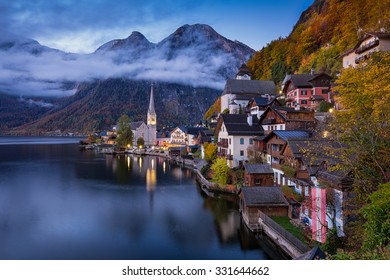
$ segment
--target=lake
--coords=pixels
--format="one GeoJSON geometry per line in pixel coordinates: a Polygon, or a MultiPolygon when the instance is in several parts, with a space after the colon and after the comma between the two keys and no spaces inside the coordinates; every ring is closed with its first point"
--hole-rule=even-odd
{"type": "Polygon", "coordinates": [[[262,246],[241,222],[237,200],[233,197],[210,198],[204,195],[197,184],[192,171],[176,165],[171,165],[167,159],[153,156],[115,156],[99,154],[93,151],[80,151],[78,147],[79,139],[71,138],[0,137],[0,259],[26,259],[58,260],[107,259],[119,260],[126,259],[230,259],[282,259],[278,254],[262,246]]]}

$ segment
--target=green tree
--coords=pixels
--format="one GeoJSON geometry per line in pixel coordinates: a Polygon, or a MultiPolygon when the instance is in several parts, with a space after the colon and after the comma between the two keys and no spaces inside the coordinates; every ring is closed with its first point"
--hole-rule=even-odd
{"type": "Polygon", "coordinates": [[[211,166],[211,170],[213,171],[213,178],[215,182],[216,182],[222,187],[226,186],[228,180],[229,174],[229,169],[231,169],[227,166],[226,159],[221,157],[218,157],[211,166]]]}
{"type": "Polygon", "coordinates": [[[117,144],[120,146],[127,146],[132,144],[133,138],[133,134],[130,125],[131,120],[130,119],[127,115],[123,115],[118,119],[117,126],[117,131],[118,135],[117,140],[117,144]]]}
{"type": "Polygon", "coordinates": [[[318,106],[317,111],[320,112],[328,112],[330,108],[331,109],[333,107],[331,103],[326,102],[325,100],[322,100],[318,106]]]}
{"type": "Polygon", "coordinates": [[[368,197],[369,202],[362,210],[363,217],[366,219],[364,226],[365,239],[363,244],[363,248],[369,250],[373,250],[377,249],[380,251],[390,251],[390,186],[390,182],[385,184],[380,185],[377,191],[372,194],[368,197]]]}
{"type": "Polygon", "coordinates": [[[278,61],[274,63],[273,63],[271,68],[272,80],[277,84],[283,81],[283,80],[285,76],[289,71],[287,64],[283,61],[278,61]]]}
{"type": "Polygon", "coordinates": [[[137,140],[137,147],[144,147],[145,142],[143,137],[139,137],[137,140]]]}

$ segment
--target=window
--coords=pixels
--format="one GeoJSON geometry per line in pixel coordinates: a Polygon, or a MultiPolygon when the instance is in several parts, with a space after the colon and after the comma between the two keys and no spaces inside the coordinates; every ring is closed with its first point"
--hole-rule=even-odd
{"type": "Polygon", "coordinates": [[[240,138],[240,144],[243,145],[244,143],[244,138],[240,138]]]}
{"type": "Polygon", "coordinates": [[[307,104],[307,100],[301,100],[301,104],[307,104]]]}
{"type": "Polygon", "coordinates": [[[229,145],[231,145],[231,138],[229,138],[229,145]]]}
{"type": "Polygon", "coordinates": [[[253,143],[253,139],[251,137],[249,140],[249,144],[252,145],[253,143]]]}
{"type": "Polygon", "coordinates": [[[322,89],[322,94],[328,94],[328,90],[326,89],[322,89]]]}
{"type": "Polygon", "coordinates": [[[307,91],[306,90],[302,90],[301,93],[301,95],[307,95],[307,91]]]}
{"type": "Polygon", "coordinates": [[[240,150],[240,156],[244,156],[244,151],[242,150],[240,150]]]}
{"type": "Polygon", "coordinates": [[[256,178],[255,181],[255,185],[262,185],[262,179],[260,178],[256,178]]]}

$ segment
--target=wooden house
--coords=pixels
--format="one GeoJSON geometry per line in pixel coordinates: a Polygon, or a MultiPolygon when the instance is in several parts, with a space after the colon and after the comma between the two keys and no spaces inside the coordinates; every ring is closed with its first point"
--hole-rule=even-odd
{"type": "Polygon", "coordinates": [[[259,119],[259,121],[262,126],[264,130],[265,134],[267,134],[274,130],[312,130],[315,126],[315,121],[314,112],[306,109],[302,110],[303,109],[298,110],[293,108],[286,107],[270,106],[265,111],[259,119]]]}
{"type": "Polygon", "coordinates": [[[270,165],[268,164],[253,164],[245,163],[244,166],[244,172],[245,186],[273,186],[274,184],[274,172],[270,165]]]}
{"type": "Polygon", "coordinates": [[[269,187],[257,186],[255,187],[242,187],[239,195],[240,197],[240,208],[244,222],[252,229],[256,227],[259,218],[258,211],[260,210],[265,214],[269,216],[288,216],[289,205],[287,201],[284,196],[280,187],[269,187]]]}

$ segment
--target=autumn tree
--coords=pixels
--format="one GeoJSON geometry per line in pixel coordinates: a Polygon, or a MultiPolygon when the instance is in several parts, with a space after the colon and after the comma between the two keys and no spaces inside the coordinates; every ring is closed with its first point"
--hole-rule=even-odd
{"type": "Polygon", "coordinates": [[[388,244],[386,237],[382,241],[378,240],[383,237],[384,228],[377,225],[386,225],[389,216],[380,214],[380,209],[373,204],[382,196],[386,195],[386,200],[390,199],[387,192],[377,186],[388,183],[390,179],[390,129],[389,125],[390,115],[390,53],[378,53],[372,55],[372,58],[356,68],[344,69],[336,82],[338,86],[334,89],[338,92],[338,98],[346,110],[336,111],[330,126],[330,130],[333,136],[333,141],[339,143],[339,150],[332,155],[338,162],[334,170],[346,173],[350,172],[353,177],[354,204],[353,213],[355,221],[349,228],[347,250],[358,252],[364,247],[371,248],[388,244]],[[375,216],[375,222],[371,219],[375,216]],[[382,243],[374,243],[375,240],[382,243]]]}
{"type": "Polygon", "coordinates": [[[390,53],[378,53],[373,55],[372,59],[363,65],[356,68],[344,69],[336,82],[338,85],[335,89],[338,93],[339,101],[342,103],[346,110],[336,112],[334,120],[332,124],[333,132],[338,141],[345,144],[344,152],[340,156],[344,168],[353,171],[355,186],[362,203],[364,203],[367,196],[375,191],[379,184],[390,181],[390,129],[389,125],[390,115],[390,53]]]}
{"type": "Polygon", "coordinates": [[[229,176],[229,169],[231,169],[227,166],[226,159],[222,157],[218,157],[211,166],[211,170],[213,171],[213,178],[215,182],[216,182],[222,187],[226,186],[229,176]]]}
{"type": "Polygon", "coordinates": [[[211,143],[204,143],[204,159],[209,162],[211,162],[216,158],[217,150],[217,146],[215,144],[211,143]]]}

